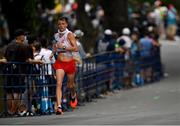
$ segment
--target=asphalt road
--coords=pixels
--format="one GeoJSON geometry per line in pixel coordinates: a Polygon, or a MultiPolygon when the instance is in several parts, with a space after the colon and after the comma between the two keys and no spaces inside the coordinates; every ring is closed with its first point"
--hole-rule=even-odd
{"type": "Polygon", "coordinates": [[[97,102],[91,102],[82,107],[80,107],[72,112],[67,112],[63,115],[38,116],[32,117],[8,118],[0,118],[0,124],[14,124],[18,125],[21,124],[54,125],[58,124],[59,125],[90,125],[94,124],[99,125],[107,124],[112,125],[116,124],[119,125],[167,125],[171,125],[180,124],[180,55],[180,41],[172,42],[166,41],[162,41],[162,57],[163,63],[165,67],[166,73],[166,77],[159,82],[152,84],[147,85],[139,88],[135,88],[130,90],[122,90],[111,95],[107,95],[105,99],[97,99],[97,102]]]}

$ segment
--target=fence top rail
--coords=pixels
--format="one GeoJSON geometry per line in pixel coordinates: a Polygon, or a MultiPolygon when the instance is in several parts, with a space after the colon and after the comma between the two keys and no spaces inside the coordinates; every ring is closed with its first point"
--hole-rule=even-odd
{"type": "MultiPolygon", "coordinates": [[[[26,65],[27,63],[27,65],[40,64],[40,63],[36,63],[24,62],[16,62],[12,61],[8,61],[5,63],[0,64],[0,65],[7,64],[15,64],[26,65]]],[[[51,63],[41,63],[43,64],[53,64],[51,63]]]]}
{"type": "Polygon", "coordinates": [[[105,51],[107,52],[103,52],[95,54],[94,54],[90,57],[86,57],[82,59],[85,59],[91,58],[95,57],[107,54],[118,53],[115,51],[105,51]]]}
{"type": "MultiPolygon", "coordinates": [[[[104,52],[96,54],[95,54],[90,57],[82,58],[85,59],[91,58],[103,55],[108,54],[114,53],[116,51],[107,51],[109,52],[104,52]]],[[[8,61],[5,63],[1,63],[4,64],[38,64],[40,63],[36,63],[24,62],[20,62],[12,61],[8,61]]],[[[45,64],[53,64],[51,63],[42,63],[45,64]]]]}
{"type": "MultiPolygon", "coordinates": [[[[82,58],[82,60],[84,60],[93,59],[99,56],[107,55],[114,54],[124,55],[116,51],[107,51],[105,52],[98,53],[96,54],[91,55],[93,56],[82,58]]],[[[23,64],[21,65],[26,64],[31,65],[35,64],[39,64],[41,63],[37,63],[23,62],[9,61],[5,62],[7,63],[1,63],[0,65],[7,64],[23,64]]],[[[53,64],[51,63],[43,63],[44,65],[49,64],[53,64]]]]}

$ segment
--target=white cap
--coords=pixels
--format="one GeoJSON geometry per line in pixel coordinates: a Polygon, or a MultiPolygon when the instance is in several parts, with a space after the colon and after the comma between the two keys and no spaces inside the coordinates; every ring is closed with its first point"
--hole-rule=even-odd
{"type": "Polygon", "coordinates": [[[104,34],[108,35],[112,35],[112,31],[110,29],[106,29],[104,32],[104,34]]]}
{"type": "Polygon", "coordinates": [[[83,33],[80,29],[76,30],[74,32],[75,37],[82,37],[84,35],[84,31],[83,33]]]}
{"type": "Polygon", "coordinates": [[[123,27],[122,34],[126,35],[130,35],[131,32],[129,28],[125,27],[124,29],[123,27]]]}
{"type": "Polygon", "coordinates": [[[153,26],[149,26],[148,29],[149,32],[153,32],[154,29],[153,26]]]}

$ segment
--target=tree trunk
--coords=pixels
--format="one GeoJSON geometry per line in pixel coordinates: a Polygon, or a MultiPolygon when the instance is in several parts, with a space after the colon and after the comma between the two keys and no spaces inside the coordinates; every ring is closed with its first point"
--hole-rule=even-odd
{"type": "Polygon", "coordinates": [[[84,36],[82,40],[82,43],[85,48],[86,51],[89,51],[94,47],[95,43],[96,35],[96,31],[93,27],[91,21],[91,19],[90,19],[85,11],[84,7],[86,2],[85,0],[77,0],[78,4],[78,8],[76,13],[77,15],[77,28],[82,30],[84,32],[84,36]]]}
{"type": "Polygon", "coordinates": [[[107,22],[104,22],[104,26],[105,28],[109,28],[120,33],[121,33],[121,29],[124,27],[129,25],[128,22],[128,1],[126,0],[100,0],[100,4],[101,4],[105,12],[105,21],[107,22]]]}
{"type": "Polygon", "coordinates": [[[1,1],[2,7],[2,12],[5,16],[6,20],[7,19],[10,31],[11,34],[13,35],[14,30],[18,28],[24,28],[25,26],[25,16],[26,16],[24,12],[24,9],[26,2],[25,0],[21,1],[22,0],[16,0],[12,1],[8,0],[3,0],[1,1]]]}

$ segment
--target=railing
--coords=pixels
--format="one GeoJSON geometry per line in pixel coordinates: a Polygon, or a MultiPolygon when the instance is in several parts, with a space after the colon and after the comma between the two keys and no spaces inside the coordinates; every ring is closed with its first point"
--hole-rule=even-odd
{"type": "MultiPolygon", "coordinates": [[[[105,53],[98,54],[88,58],[83,59],[83,63],[77,66],[76,83],[79,102],[90,101],[93,97],[98,97],[104,92],[108,91],[112,91],[116,89],[120,89],[125,88],[128,78],[130,78],[130,83],[133,83],[136,87],[142,86],[147,83],[144,79],[143,74],[140,73],[147,68],[151,68],[151,82],[158,81],[162,76],[162,67],[160,57],[160,53],[154,53],[149,57],[145,59],[141,57],[134,59],[125,60],[124,55],[116,52],[107,52],[105,53]]],[[[55,97],[56,81],[54,71],[51,64],[42,64],[44,65],[22,63],[12,62],[0,65],[1,70],[0,77],[0,91],[1,89],[0,101],[2,117],[6,117],[10,115],[8,115],[7,102],[12,99],[7,96],[8,92],[10,94],[17,92],[23,94],[21,98],[21,104],[26,104],[26,114],[22,113],[25,115],[41,115],[54,113],[55,107],[55,97]]],[[[68,104],[68,96],[69,92],[66,88],[66,76],[63,83],[63,96],[62,103],[65,110],[67,112],[70,108],[68,104]]]]}

